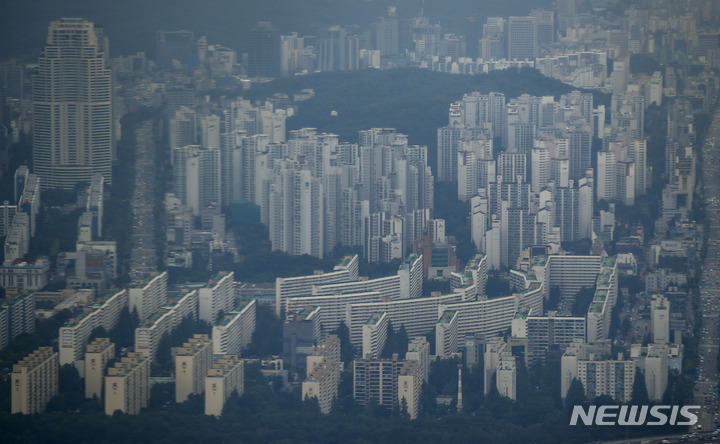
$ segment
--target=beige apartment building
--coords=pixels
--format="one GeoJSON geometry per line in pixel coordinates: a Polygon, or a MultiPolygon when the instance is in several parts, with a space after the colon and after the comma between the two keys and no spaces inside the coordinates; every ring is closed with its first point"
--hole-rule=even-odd
{"type": "Polygon", "coordinates": [[[50,347],[41,347],[36,350],[13,366],[11,377],[12,390],[11,395],[12,413],[18,413],[31,414],[44,412],[49,400],[58,393],[59,358],[57,353],[50,347]]]}
{"type": "Polygon", "coordinates": [[[185,402],[190,394],[199,394],[203,392],[205,387],[205,379],[212,364],[213,355],[212,351],[213,343],[208,335],[200,334],[196,334],[186,342],[178,349],[175,363],[176,385],[176,402],[185,402]]]}
{"type": "Polygon", "coordinates": [[[205,415],[221,416],[225,402],[230,395],[236,391],[238,395],[242,395],[244,388],[244,362],[236,355],[224,355],[208,370],[208,374],[205,380],[205,415]]]}
{"type": "Polygon", "coordinates": [[[149,379],[151,360],[140,353],[132,352],[108,369],[108,373],[105,379],[105,414],[112,415],[117,409],[127,414],[139,414],[142,408],[147,407],[150,395],[149,379]]]}
{"type": "Polygon", "coordinates": [[[110,342],[110,338],[97,338],[86,346],[85,361],[85,398],[91,398],[96,395],[99,401],[103,401],[103,384],[106,366],[110,360],[115,358],[115,344],[110,342]]]}

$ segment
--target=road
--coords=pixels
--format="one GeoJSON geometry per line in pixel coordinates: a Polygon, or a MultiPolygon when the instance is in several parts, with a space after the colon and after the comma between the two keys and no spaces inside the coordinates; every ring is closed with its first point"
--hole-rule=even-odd
{"type": "Polygon", "coordinates": [[[157,270],[157,259],[154,230],[155,225],[154,202],[155,180],[155,164],[156,148],[152,132],[152,121],[144,121],[136,130],[136,166],[135,189],[132,201],[133,211],[133,245],[131,254],[130,277],[133,283],[141,280],[151,273],[157,270]]]}
{"type": "Polygon", "coordinates": [[[718,368],[717,364],[719,337],[718,332],[720,318],[718,312],[720,305],[720,141],[720,111],[714,116],[703,145],[703,169],[704,197],[708,221],[707,244],[707,254],[703,266],[703,272],[700,285],[700,306],[702,313],[701,332],[699,344],[699,360],[695,388],[695,403],[701,406],[699,422],[703,431],[713,430],[718,424],[718,368]]]}

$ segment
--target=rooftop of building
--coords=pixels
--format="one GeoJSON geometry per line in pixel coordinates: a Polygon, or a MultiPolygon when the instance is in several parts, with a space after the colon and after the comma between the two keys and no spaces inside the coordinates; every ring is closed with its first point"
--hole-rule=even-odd
{"type": "Polygon", "coordinates": [[[108,348],[113,345],[109,338],[95,338],[94,340],[87,344],[86,348],[86,352],[91,352],[89,353],[98,352],[104,350],[108,348]]]}
{"type": "Polygon", "coordinates": [[[4,269],[15,268],[42,268],[49,267],[50,263],[48,258],[44,256],[32,259],[24,258],[19,258],[8,264],[6,263],[0,263],[0,268],[4,269]]]}
{"type": "Polygon", "coordinates": [[[377,312],[372,314],[366,323],[366,325],[375,325],[378,323],[385,313],[383,312],[377,312]]]}
{"type": "Polygon", "coordinates": [[[20,372],[24,368],[31,369],[35,367],[50,357],[55,353],[52,347],[39,347],[30,354],[23,358],[18,363],[13,366],[13,372],[20,372]]]}
{"type": "Polygon", "coordinates": [[[526,320],[529,315],[530,311],[530,309],[526,307],[519,307],[514,317],[514,319],[520,319],[524,320],[525,318],[526,320]]]}
{"type": "Polygon", "coordinates": [[[132,288],[134,289],[139,288],[143,288],[148,285],[151,281],[161,274],[160,272],[154,271],[149,274],[143,278],[134,282],[133,281],[132,288]]]}
{"type": "Polygon", "coordinates": [[[442,324],[446,324],[450,323],[457,312],[456,310],[447,310],[445,311],[444,311],[439,320],[438,323],[442,324]]]}
{"type": "Polygon", "coordinates": [[[94,312],[98,309],[110,299],[122,291],[116,288],[111,288],[105,293],[101,296],[96,297],[94,301],[90,302],[86,305],[81,307],[82,311],[72,318],[71,318],[62,326],[67,327],[73,327],[77,325],[86,317],[90,314],[94,312]]]}
{"type": "Polygon", "coordinates": [[[34,294],[35,293],[25,290],[21,290],[21,291],[12,295],[8,295],[4,298],[0,300],[0,308],[4,306],[12,305],[34,294]]]}
{"type": "Polygon", "coordinates": [[[225,314],[224,318],[217,323],[217,326],[225,326],[229,323],[241,313],[252,301],[239,301],[231,311],[225,314]]]}
{"type": "Polygon", "coordinates": [[[212,366],[208,371],[207,377],[220,378],[224,377],[228,373],[237,365],[242,362],[237,355],[226,355],[221,356],[212,366]]]}
{"type": "Polygon", "coordinates": [[[353,255],[347,255],[340,259],[336,266],[339,267],[346,267],[352,261],[355,256],[353,255]]]}

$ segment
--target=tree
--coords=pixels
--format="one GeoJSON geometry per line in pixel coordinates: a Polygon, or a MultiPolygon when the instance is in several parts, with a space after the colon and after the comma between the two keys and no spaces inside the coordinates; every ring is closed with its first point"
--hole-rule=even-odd
{"type": "Polygon", "coordinates": [[[631,404],[636,405],[647,405],[649,402],[649,397],[645,380],[645,376],[643,371],[638,367],[636,367],[635,377],[634,379],[631,397],[631,404]]]}
{"type": "Polygon", "coordinates": [[[582,287],[576,294],[573,302],[572,309],[572,315],[576,317],[583,317],[586,315],[591,303],[594,296],[595,290],[591,287],[582,287]]]}
{"type": "Polygon", "coordinates": [[[353,360],[355,356],[355,350],[353,345],[350,339],[349,330],[347,326],[344,321],[341,321],[337,328],[331,333],[337,335],[340,340],[341,352],[341,359],[346,367],[346,368],[350,365],[353,360]]]}
{"type": "Polygon", "coordinates": [[[573,406],[579,405],[583,405],[586,401],[585,389],[581,381],[574,377],[568,389],[565,400],[565,405],[566,409],[572,409],[573,406]]]}
{"type": "Polygon", "coordinates": [[[245,353],[249,356],[254,356],[261,357],[273,355],[279,355],[282,351],[282,344],[283,328],[282,321],[276,317],[271,308],[265,305],[258,305],[256,309],[256,329],[252,336],[252,340],[245,353]]]}

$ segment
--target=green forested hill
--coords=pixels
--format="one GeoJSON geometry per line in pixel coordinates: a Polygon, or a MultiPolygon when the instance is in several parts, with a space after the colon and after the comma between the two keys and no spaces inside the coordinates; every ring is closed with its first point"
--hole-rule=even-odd
{"type": "MultiPolygon", "coordinates": [[[[287,121],[287,129],[314,127],[320,131],[338,134],[341,141],[357,142],[357,131],[377,127],[392,127],[409,136],[410,144],[428,145],[430,161],[434,166],[437,140],[437,128],[447,125],[448,106],[466,93],[477,91],[485,93],[492,91],[503,92],[508,100],[523,94],[557,96],[572,91],[572,87],[554,79],[546,78],[534,69],[495,71],[485,75],[454,75],[430,71],[425,69],[407,69],[371,70],[320,73],[311,75],[283,78],[257,86],[242,95],[253,100],[268,97],[277,92],[291,94],[305,88],[312,88],[317,93],[314,98],[300,103],[298,114],[287,121]],[[338,116],[331,116],[331,111],[336,111],[338,116]]],[[[603,95],[597,94],[596,101],[606,99],[603,95]]]]}

